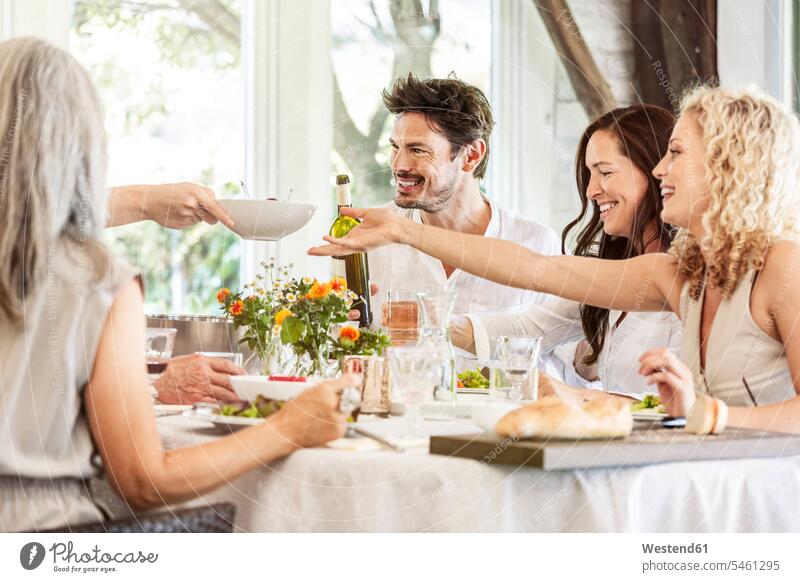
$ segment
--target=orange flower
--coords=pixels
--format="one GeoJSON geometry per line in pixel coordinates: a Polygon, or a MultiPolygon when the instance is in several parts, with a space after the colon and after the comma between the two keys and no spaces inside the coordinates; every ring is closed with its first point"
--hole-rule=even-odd
{"type": "Polygon", "coordinates": [[[320,299],[326,297],[330,293],[332,289],[332,285],[329,283],[320,283],[315,281],[311,288],[306,296],[309,299],[320,299]]]}
{"type": "Polygon", "coordinates": [[[231,304],[230,309],[230,315],[237,316],[242,314],[244,310],[244,302],[241,300],[236,300],[231,304]]]}
{"type": "Polygon", "coordinates": [[[220,288],[216,296],[219,303],[224,303],[226,298],[231,295],[231,291],[227,288],[220,288]]]}
{"type": "Polygon", "coordinates": [[[339,336],[340,341],[343,339],[348,340],[354,343],[360,338],[360,332],[357,328],[349,326],[345,326],[340,329],[339,336]]]}
{"type": "Polygon", "coordinates": [[[275,321],[276,325],[282,325],[286,317],[294,315],[291,311],[287,309],[283,309],[276,313],[275,317],[275,321]]]}
{"type": "Polygon", "coordinates": [[[340,277],[333,277],[330,282],[332,290],[337,292],[347,289],[346,280],[340,277]]]}

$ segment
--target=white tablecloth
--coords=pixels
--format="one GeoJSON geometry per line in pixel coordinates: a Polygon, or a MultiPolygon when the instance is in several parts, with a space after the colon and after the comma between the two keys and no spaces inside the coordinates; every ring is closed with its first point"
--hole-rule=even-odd
{"type": "MultiPolygon", "coordinates": [[[[419,531],[562,532],[729,532],[800,531],[800,458],[760,459],[662,464],[620,469],[553,471],[485,464],[479,461],[431,455],[423,448],[397,453],[389,451],[356,452],[322,448],[297,451],[287,458],[254,471],[204,497],[199,503],[227,500],[238,505],[237,530],[253,532],[415,532],[419,531]]],[[[172,448],[219,438],[206,424],[180,417],[159,418],[159,425],[165,445],[172,448]]],[[[424,427],[437,434],[478,432],[470,421],[426,422],[424,427]]],[[[381,432],[398,431],[401,419],[369,426],[381,432]]]]}

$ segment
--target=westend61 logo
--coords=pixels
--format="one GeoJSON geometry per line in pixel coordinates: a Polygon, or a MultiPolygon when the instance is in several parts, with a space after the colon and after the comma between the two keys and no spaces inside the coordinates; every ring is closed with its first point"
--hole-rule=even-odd
{"type": "Polygon", "coordinates": [[[152,564],[158,560],[159,554],[155,553],[144,553],[140,550],[135,552],[105,552],[97,544],[88,551],[78,552],[74,550],[73,542],[63,543],[54,543],[47,551],[41,543],[31,542],[24,545],[20,552],[20,563],[25,570],[34,570],[42,564],[48,552],[52,558],[53,570],[57,572],[108,573],[117,571],[116,564],[152,564]]]}

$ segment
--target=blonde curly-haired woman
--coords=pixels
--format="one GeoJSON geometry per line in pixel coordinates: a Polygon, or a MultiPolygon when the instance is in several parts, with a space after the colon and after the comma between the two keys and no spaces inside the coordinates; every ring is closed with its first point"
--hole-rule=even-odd
{"type": "Polygon", "coordinates": [[[339,254],[394,243],[409,244],[454,266],[504,284],[534,289],[592,305],[627,311],[674,311],[683,321],[683,345],[681,361],[664,349],[651,350],[642,355],[640,372],[658,387],[671,415],[689,415],[688,426],[699,432],[715,432],[726,426],[800,433],[800,296],[800,245],[796,240],[800,216],[800,128],[795,117],[776,101],[753,90],[736,91],[701,86],[685,96],[682,112],[670,139],[668,153],[655,169],[664,199],[663,220],[681,228],[669,253],[648,254],[627,260],[610,261],[576,256],[546,257],[508,242],[465,235],[406,221],[379,210],[354,209],[348,213],[365,220],[344,239],[329,239],[329,245],[312,249],[311,254],[339,254]]]}
{"type": "Polygon", "coordinates": [[[198,447],[163,451],[148,391],[144,352],[143,294],[134,269],[108,252],[99,239],[106,212],[104,129],[99,100],[86,72],[70,55],[38,39],[20,38],[0,43],[0,300],[0,531],[49,529],[99,520],[103,516],[91,497],[86,481],[104,468],[110,482],[132,506],[147,508],[192,498],[302,447],[318,445],[344,434],[345,418],[338,408],[339,392],[355,378],[346,377],[311,388],[262,424],[198,447]]]}

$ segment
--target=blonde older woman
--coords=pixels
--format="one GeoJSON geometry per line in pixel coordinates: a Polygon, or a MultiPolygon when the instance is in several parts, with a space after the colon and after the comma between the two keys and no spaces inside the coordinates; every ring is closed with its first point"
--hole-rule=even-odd
{"type": "Polygon", "coordinates": [[[798,185],[800,181],[800,129],[794,116],[774,100],[755,92],[702,87],[691,92],[682,102],[682,113],[669,141],[669,151],[653,172],[661,181],[664,220],[681,228],[669,253],[649,254],[627,260],[612,261],[573,256],[547,257],[507,242],[460,234],[405,221],[380,210],[353,209],[347,213],[365,220],[344,239],[325,238],[331,244],[311,250],[311,254],[340,254],[395,243],[409,244],[450,264],[500,283],[543,291],[592,305],[627,311],[674,311],[683,320],[682,362],[663,349],[649,351],[641,357],[641,373],[658,386],[670,414],[685,415],[696,404],[693,417],[711,412],[695,429],[707,432],[729,426],[800,433],[800,301],[800,263],[798,185]]]}
{"type": "Polygon", "coordinates": [[[0,530],[10,531],[60,527],[102,518],[83,481],[98,472],[97,452],[110,481],[131,505],[144,508],[194,497],[302,447],[322,444],[344,434],[344,416],[338,409],[339,390],[354,381],[351,376],[310,389],[262,424],[202,446],[163,452],[147,390],[141,289],[135,272],[124,262],[111,255],[98,240],[105,221],[105,149],[100,102],[86,73],[68,54],[40,40],[20,38],[0,44],[0,261],[0,522],[0,530]]]}

